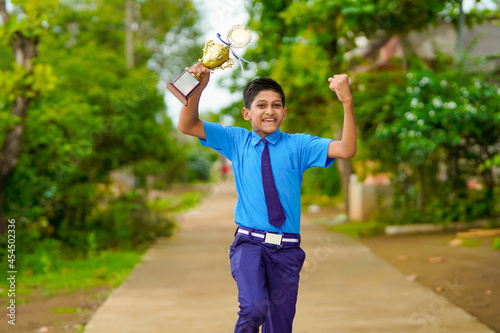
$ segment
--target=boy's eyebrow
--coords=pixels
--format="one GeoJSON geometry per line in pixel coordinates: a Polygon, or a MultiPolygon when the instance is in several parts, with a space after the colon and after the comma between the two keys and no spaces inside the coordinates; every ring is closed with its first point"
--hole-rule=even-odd
{"type": "MultiPolygon", "coordinates": [[[[256,103],[265,102],[269,102],[266,100],[260,100],[256,101],[256,103]]],[[[282,100],[275,100],[270,103],[275,103],[277,102],[282,103],[282,100]]]]}

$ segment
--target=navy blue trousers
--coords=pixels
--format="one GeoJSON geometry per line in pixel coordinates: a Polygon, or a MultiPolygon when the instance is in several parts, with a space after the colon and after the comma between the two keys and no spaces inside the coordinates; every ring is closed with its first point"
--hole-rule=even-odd
{"type": "Polygon", "coordinates": [[[262,325],[262,333],[291,333],[293,320],[295,315],[299,281],[299,274],[305,259],[305,254],[298,244],[294,246],[280,246],[265,244],[260,239],[245,235],[237,234],[229,252],[231,265],[231,273],[237,284],[238,290],[238,300],[240,304],[239,316],[234,333],[258,333],[262,325]]]}

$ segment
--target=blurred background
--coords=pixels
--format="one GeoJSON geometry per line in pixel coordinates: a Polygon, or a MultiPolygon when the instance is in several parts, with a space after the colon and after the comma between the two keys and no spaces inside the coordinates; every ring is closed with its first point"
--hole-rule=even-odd
{"type": "MultiPolygon", "coordinates": [[[[313,212],[323,207],[340,207],[336,220],[370,224],[375,229],[389,225],[430,223],[438,225],[482,221],[491,227],[500,222],[500,2],[496,0],[364,0],[356,1],[322,0],[297,1],[287,0],[213,0],[9,0],[0,2],[0,231],[5,236],[8,220],[15,220],[18,297],[36,292],[46,295],[86,288],[120,285],[146,248],[159,236],[169,236],[176,228],[175,215],[195,206],[205,195],[210,182],[222,181],[227,161],[176,130],[175,126],[181,104],[166,91],[166,82],[171,81],[201,57],[204,43],[240,23],[252,30],[253,41],[240,52],[250,63],[243,74],[237,63],[232,69],[215,71],[201,102],[202,119],[250,128],[241,116],[241,92],[246,82],[257,76],[270,76],[282,84],[286,94],[287,118],[282,130],[338,139],[342,134],[343,108],[328,88],[327,78],[337,73],[350,74],[359,136],[357,157],[349,160],[337,160],[333,168],[308,170],[303,179],[303,208],[313,212]]],[[[7,296],[7,237],[2,237],[0,296],[7,296]]]]}

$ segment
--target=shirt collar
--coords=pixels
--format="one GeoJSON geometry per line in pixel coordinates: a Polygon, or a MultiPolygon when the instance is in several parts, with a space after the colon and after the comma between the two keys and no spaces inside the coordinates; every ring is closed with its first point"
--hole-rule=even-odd
{"type": "MultiPolygon", "coordinates": [[[[281,137],[281,132],[279,128],[277,130],[266,137],[266,140],[270,143],[274,145],[281,137]]],[[[261,140],[262,139],[256,132],[252,130],[252,143],[254,146],[258,144],[261,140]]]]}

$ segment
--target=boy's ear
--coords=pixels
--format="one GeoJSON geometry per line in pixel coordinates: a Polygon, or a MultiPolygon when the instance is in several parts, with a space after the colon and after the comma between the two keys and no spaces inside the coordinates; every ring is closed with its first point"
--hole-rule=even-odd
{"type": "Polygon", "coordinates": [[[283,119],[286,119],[287,112],[287,108],[285,106],[284,109],[284,114],[283,119]]]}
{"type": "Polygon", "coordinates": [[[242,111],[243,117],[244,119],[249,121],[250,120],[249,111],[251,111],[246,108],[243,108],[242,111]]]}

